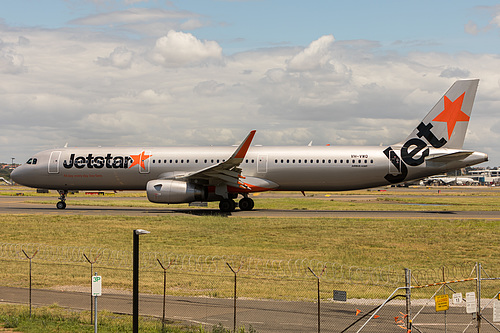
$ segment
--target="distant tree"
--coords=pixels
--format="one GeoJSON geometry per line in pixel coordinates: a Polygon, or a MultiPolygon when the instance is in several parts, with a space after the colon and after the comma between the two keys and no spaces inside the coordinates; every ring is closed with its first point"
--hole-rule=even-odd
{"type": "Polygon", "coordinates": [[[1,168],[1,165],[0,168],[0,177],[3,177],[7,179],[10,179],[11,170],[8,168],[1,168]]]}

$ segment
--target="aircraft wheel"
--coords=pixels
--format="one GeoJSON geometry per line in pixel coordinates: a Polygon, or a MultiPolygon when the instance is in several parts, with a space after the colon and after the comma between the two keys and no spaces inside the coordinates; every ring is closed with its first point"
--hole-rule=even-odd
{"type": "Polygon", "coordinates": [[[251,211],[254,207],[254,201],[250,198],[244,198],[240,200],[238,204],[240,209],[243,211],[251,211]]]}
{"type": "Polygon", "coordinates": [[[223,212],[231,212],[235,210],[236,205],[234,200],[230,199],[224,199],[220,201],[219,205],[219,209],[223,212]]]}
{"type": "Polygon", "coordinates": [[[66,203],[63,201],[59,201],[56,205],[57,209],[65,209],[66,207],[66,203]]]}

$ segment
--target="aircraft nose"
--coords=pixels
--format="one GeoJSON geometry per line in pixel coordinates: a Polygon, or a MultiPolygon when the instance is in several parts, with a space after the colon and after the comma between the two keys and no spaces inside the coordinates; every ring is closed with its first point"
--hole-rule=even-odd
{"type": "Polygon", "coordinates": [[[23,171],[21,170],[22,168],[22,166],[19,166],[12,171],[10,175],[11,180],[16,183],[19,183],[19,179],[20,181],[22,178],[23,171]]]}

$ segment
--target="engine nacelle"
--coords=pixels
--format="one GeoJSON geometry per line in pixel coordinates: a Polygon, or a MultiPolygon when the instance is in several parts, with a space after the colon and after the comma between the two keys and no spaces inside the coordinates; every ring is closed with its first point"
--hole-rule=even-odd
{"type": "Polygon", "coordinates": [[[197,201],[205,201],[207,197],[206,189],[202,186],[182,181],[170,180],[153,180],[148,182],[146,188],[148,200],[155,203],[167,203],[171,204],[178,203],[187,203],[197,201]]]}

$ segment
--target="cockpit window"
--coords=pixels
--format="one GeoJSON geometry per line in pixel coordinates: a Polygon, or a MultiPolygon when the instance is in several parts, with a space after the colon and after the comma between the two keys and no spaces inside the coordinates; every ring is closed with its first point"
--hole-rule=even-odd
{"type": "Polygon", "coordinates": [[[28,164],[33,164],[33,165],[37,164],[37,158],[31,158],[25,163],[28,164]]]}
{"type": "Polygon", "coordinates": [[[33,158],[32,164],[34,165],[37,164],[37,158],[33,158]]]}

